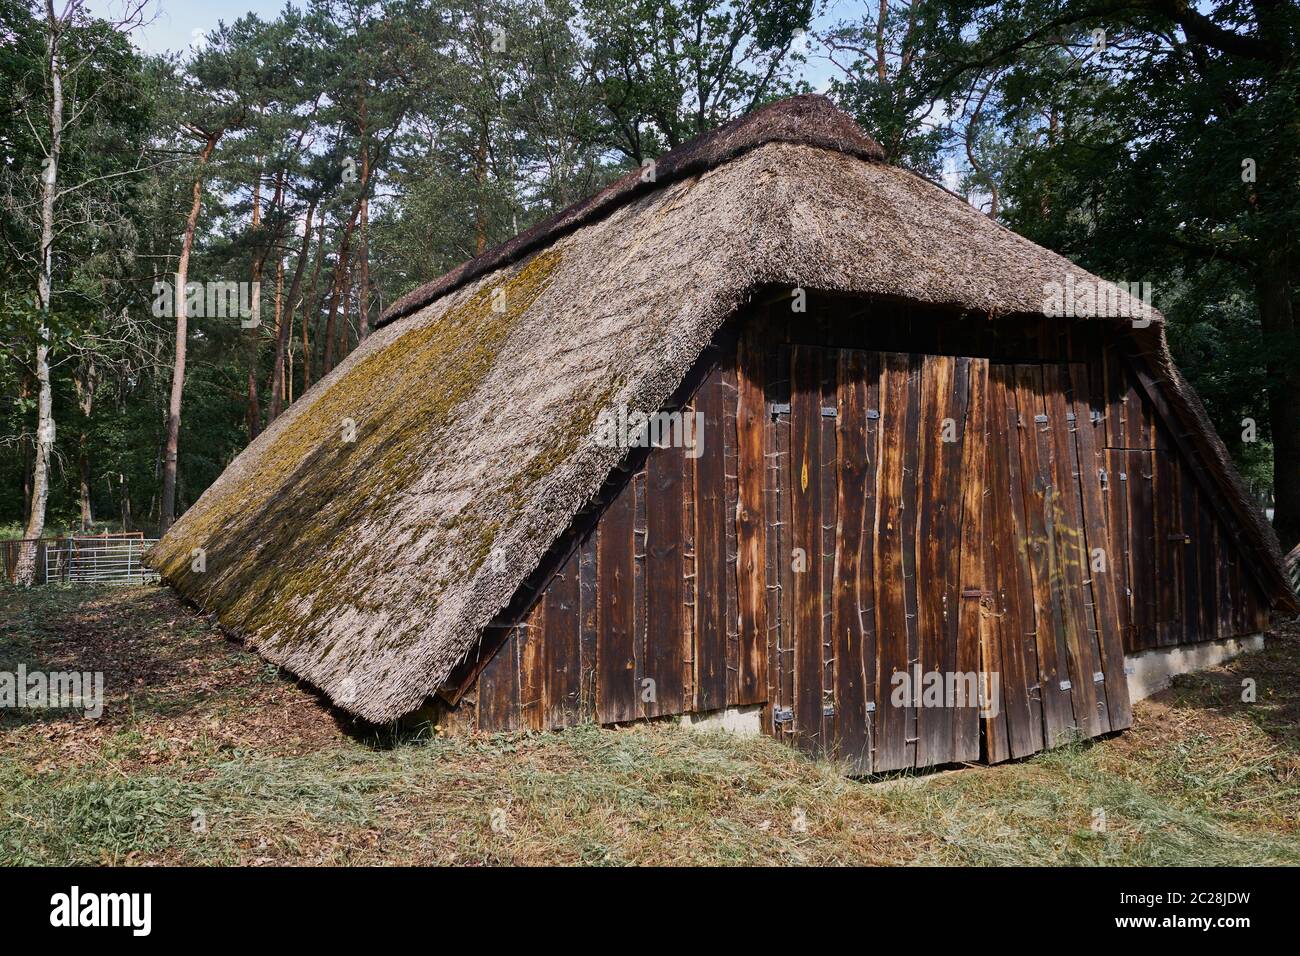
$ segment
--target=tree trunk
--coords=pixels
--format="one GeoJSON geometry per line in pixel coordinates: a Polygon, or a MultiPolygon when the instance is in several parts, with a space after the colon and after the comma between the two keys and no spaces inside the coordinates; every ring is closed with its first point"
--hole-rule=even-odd
{"type": "MultiPolygon", "coordinates": [[[[49,362],[50,318],[52,291],[52,261],[55,226],[54,219],[63,126],[64,101],[59,46],[63,25],[54,12],[52,0],[46,0],[48,68],[51,92],[50,115],[50,144],[42,179],[41,202],[41,230],[38,281],[38,292],[41,320],[35,357],[35,372],[38,386],[37,425],[30,505],[24,539],[38,539],[43,534],[48,500],[51,448],[55,437],[49,362]]],[[[35,575],[36,546],[32,544],[21,547],[15,579],[23,586],[32,585],[35,575]]]]}
{"type": "Polygon", "coordinates": [[[310,312],[319,318],[320,300],[318,296],[319,278],[325,254],[325,215],[322,216],[318,229],[317,254],[312,277],[310,294],[304,297],[302,319],[302,339],[303,385],[302,390],[304,394],[310,389],[312,376],[312,354],[309,333],[311,318],[307,305],[310,300],[315,306],[310,312]]]}
{"type": "Polygon", "coordinates": [[[335,354],[336,321],[344,283],[348,274],[350,265],[349,258],[351,237],[359,214],[359,202],[354,208],[345,228],[343,237],[340,244],[330,297],[330,303],[325,333],[325,350],[323,358],[323,374],[327,374],[334,368],[335,354]]]}
{"type": "Polygon", "coordinates": [[[1267,358],[1269,417],[1273,445],[1275,504],[1273,525],[1285,553],[1300,541],[1300,344],[1298,340],[1290,276],[1285,253],[1275,252],[1268,256],[1259,271],[1258,294],[1261,328],[1267,358]]]}
{"type": "Polygon", "coordinates": [[[165,534],[175,520],[178,444],[184,383],[187,339],[186,288],[189,263],[197,221],[200,212],[204,170],[224,130],[207,133],[193,182],[192,203],[186,222],[176,276],[175,302],[176,322],[175,355],[168,411],[162,482],[162,495],[159,534],[165,534]]]}
{"type": "Polygon", "coordinates": [[[78,469],[79,473],[81,529],[87,532],[93,525],[94,521],[91,500],[91,490],[88,429],[98,378],[98,373],[92,358],[87,358],[82,368],[74,379],[81,416],[81,426],[78,441],[78,469]]]}
{"type": "MultiPolygon", "coordinates": [[[[275,360],[272,375],[270,408],[268,414],[268,424],[276,419],[284,408],[283,397],[287,390],[285,380],[285,363],[288,344],[292,336],[294,314],[311,245],[312,231],[312,222],[317,200],[313,198],[309,203],[305,214],[303,243],[295,268],[282,320],[278,325],[275,360]]],[[[304,351],[307,342],[304,337],[304,351]]]]}

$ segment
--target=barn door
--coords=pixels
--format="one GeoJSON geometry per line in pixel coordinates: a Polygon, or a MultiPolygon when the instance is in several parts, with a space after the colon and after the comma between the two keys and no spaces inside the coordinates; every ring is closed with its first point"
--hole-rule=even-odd
{"type": "Polygon", "coordinates": [[[999,674],[1001,708],[985,722],[987,754],[992,761],[1024,756],[1080,736],[1089,737],[1130,726],[1131,712],[1123,661],[1121,592],[1117,586],[1128,558],[1123,547],[1111,546],[1108,519],[1113,465],[1099,441],[1089,399],[1087,367],[1080,365],[992,365],[989,377],[990,444],[985,505],[984,565],[989,569],[990,609],[985,630],[985,668],[999,674]]]}
{"type": "Polygon", "coordinates": [[[771,658],[774,731],[806,750],[843,759],[859,772],[876,772],[978,759],[980,752],[978,693],[980,680],[981,550],[987,362],[980,359],[793,346],[782,350],[770,409],[777,509],[769,518],[778,561],[779,624],[771,658]]]}

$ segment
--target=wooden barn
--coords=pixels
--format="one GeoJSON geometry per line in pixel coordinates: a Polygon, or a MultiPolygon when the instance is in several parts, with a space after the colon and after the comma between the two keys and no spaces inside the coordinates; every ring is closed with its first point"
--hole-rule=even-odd
{"type": "Polygon", "coordinates": [[[1248,498],[1202,408],[1170,360],[1160,316],[1136,287],[1111,285],[1005,229],[942,188],[883,161],[880,147],[823,98],[790,98],[698,139],[397,302],[362,346],[261,435],[168,533],[150,558],[170,583],[253,647],[367,721],[387,722],[434,706],[444,726],[491,731],[618,723],[674,715],[748,725],[867,773],[982,759],[996,762],[1130,726],[1132,699],[1160,675],[1200,666],[1258,641],[1272,608],[1297,610],[1270,527],[1248,498]]]}

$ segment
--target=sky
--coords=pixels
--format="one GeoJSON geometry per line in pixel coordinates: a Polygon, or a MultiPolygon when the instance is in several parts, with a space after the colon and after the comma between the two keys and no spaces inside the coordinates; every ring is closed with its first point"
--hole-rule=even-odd
{"type": "MultiPolygon", "coordinates": [[[[152,19],[135,34],[134,43],[148,53],[182,52],[199,36],[199,32],[211,29],[220,21],[232,22],[251,10],[268,19],[273,18],[284,5],[284,0],[149,0],[148,15],[152,19]]],[[[86,7],[95,15],[108,19],[121,14],[124,4],[123,0],[86,0],[86,7]]]]}
{"type": "MultiPolygon", "coordinates": [[[[286,0],[147,0],[149,21],[134,34],[134,43],[147,53],[182,52],[199,38],[201,32],[214,28],[220,20],[230,24],[246,13],[255,12],[265,19],[271,19],[284,7],[286,0]]],[[[814,28],[852,16],[853,0],[833,0],[825,14],[814,24],[814,28]]],[[[125,0],[86,0],[86,6],[95,15],[109,19],[123,10],[125,0]]],[[[826,64],[815,63],[805,76],[814,87],[821,87],[829,74],[826,64]]]]}

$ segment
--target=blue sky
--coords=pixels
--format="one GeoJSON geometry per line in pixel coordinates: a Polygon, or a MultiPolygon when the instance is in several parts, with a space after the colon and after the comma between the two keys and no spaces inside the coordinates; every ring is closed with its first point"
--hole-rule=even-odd
{"type": "MultiPolygon", "coordinates": [[[[192,43],[200,31],[212,29],[219,21],[232,22],[251,10],[268,19],[273,18],[285,4],[286,0],[148,0],[150,21],[133,35],[137,47],[151,53],[182,52],[192,43]]],[[[852,0],[832,0],[826,13],[815,22],[814,29],[854,16],[858,4],[852,0]]],[[[86,0],[87,8],[96,15],[109,19],[123,10],[124,0],[86,0]]],[[[829,75],[829,65],[815,60],[805,76],[816,87],[820,87],[829,75]]]]}
{"type": "MultiPolygon", "coordinates": [[[[158,53],[169,51],[180,52],[188,47],[197,31],[205,31],[216,26],[219,21],[232,22],[247,12],[254,11],[267,18],[273,17],[284,6],[284,0],[149,0],[148,12],[153,19],[135,35],[135,44],[147,52],[158,53]]],[[[120,14],[123,8],[123,0],[86,0],[86,7],[96,15],[107,19],[120,14]]]]}

